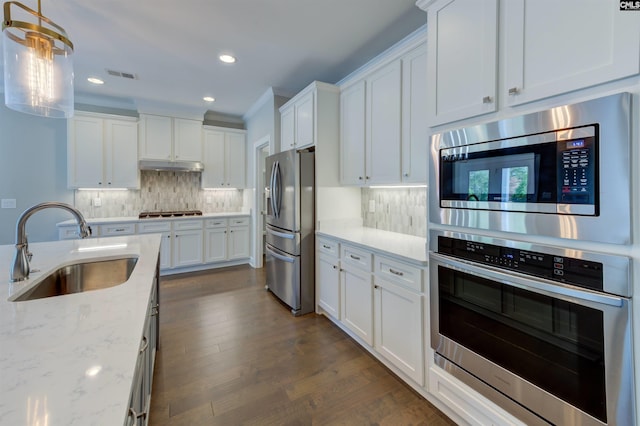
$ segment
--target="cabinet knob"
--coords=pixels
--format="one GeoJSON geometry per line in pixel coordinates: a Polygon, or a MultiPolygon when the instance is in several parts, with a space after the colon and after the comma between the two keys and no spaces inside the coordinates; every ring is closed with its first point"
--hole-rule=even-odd
{"type": "Polygon", "coordinates": [[[487,96],[483,97],[483,102],[484,104],[488,104],[493,102],[493,98],[490,96],[487,96]]]}
{"type": "Polygon", "coordinates": [[[374,285],[374,289],[379,289],[379,286],[378,285],[374,285]]]}
{"type": "Polygon", "coordinates": [[[113,183],[109,182],[108,181],[108,185],[111,185],[113,183]]]}
{"type": "Polygon", "coordinates": [[[520,90],[518,87],[513,87],[508,89],[508,94],[509,96],[513,96],[519,94],[520,90]]]}
{"type": "Polygon", "coordinates": [[[361,180],[364,178],[361,176],[360,175],[358,179],[361,180]]]}
{"type": "Polygon", "coordinates": [[[337,269],[337,266],[335,265],[332,266],[333,269],[337,269]]]}
{"type": "Polygon", "coordinates": [[[366,180],[369,180],[371,178],[368,176],[366,176],[366,180]]]}
{"type": "Polygon", "coordinates": [[[404,177],[409,177],[409,173],[404,173],[404,177]]]}
{"type": "Polygon", "coordinates": [[[102,185],[102,182],[98,182],[98,185],[102,185]]]}

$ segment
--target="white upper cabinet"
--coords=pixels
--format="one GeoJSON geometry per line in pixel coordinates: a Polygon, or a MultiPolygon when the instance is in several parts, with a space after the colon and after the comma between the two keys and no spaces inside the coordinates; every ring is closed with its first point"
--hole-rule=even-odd
{"type": "Polygon", "coordinates": [[[246,132],[242,130],[228,129],[208,126],[204,128],[204,147],[203,145],[204,156],[203,161],[204,165],[204,169],[202,173],[202,188],[245,188],[245,182],[246,160],[245,149],[246,132]]]}
{"type": "Polygon", "coordinates": [[[440,0],[431,4],[428,9],[428,69],[427,73],[429,93],[428,102],[428,124],[433,126],[496,111],[496,80],[498,13],[497,0],[440,0]]]}
{"type": "Polygon", "coordinates": [[[281,115],[281,151],[285,151],[291,149],[300,149],[315,145],[315,129],[314,100],[315,92],[307,88],[291,100],[280,109],[281,115]]]}
{"type": "Polygon", "coordinates": [[[418,183],[425,184],[427,179],[427,167],[429,130],[426,118],[427,110],[427,51],[425,44],[410,52],[402,58],[402,141],[401,145],[402,159],[402,183],[418,183]]]}
{"type": "Polygon", "coordinates": [[[67,144],[68,166],[68,188],[139,188],[139,176],[137,160],[138,135],[136,118],[118,117],[88,113],[76,112],[73,118],[68,121],[68,137],[67,144]]]}
{"type": "Polygon", "coordinates": [[[366,79],[367,101],[367,130],[365,138],[366,142],[366,174],[365,178],[367,184],[382,184],[399,182],[401,178],[401,155],[400,151],[401,125],[401,61],[394,61],[371,75],[366,79]]]}
{"type": "Polygon", "coordinates": [[[202,122],[193,120],[174,118],[173,121],[174,159],[177,161],[202,161],[202,122]]]}
{"type": "Polygon", "coordinates": [[[140,159],[153,160],[188,161],[202,161],[202,121],[193,120],[160,116],[144,114],[140,114],[140,159]]]}
{"type": "Polygon", "coordinates": [[[428,130],[426,120],[427,87],[426,80],[427,54],[425,41],[419,38],[393,54],[393,58],[368,70],[342,86],[340,97],[340,184],[364,186],[380,184],[426,183],[427,151],[428,130]]]}
{"type": "Polygon", "coordinates": [[[599,0],[509,0],[502,3],[505,49],[504,80],[507,105],[516,105],[634,75],[640,72],[640,17],[637,12],[620,11],[617,3],[599,0]]]}
{"type": "Polygon", "coordinates": [[[640,74],[640,13],[619,10],[618,2],[596,0],[496,0],[419,0],[417,4],[428,12],[428,126],[435,126],[494,112],[499,108],[508,108],[640,74]]]}
{"type": "Polygon", "coordinates": [[[340,95],[340,108],[341,118],[340,122],[341,166],[341,183],[345,185],[359,185],[364,184],[365,174],[365,81],[361,80],[343,90],[340,95]]]}

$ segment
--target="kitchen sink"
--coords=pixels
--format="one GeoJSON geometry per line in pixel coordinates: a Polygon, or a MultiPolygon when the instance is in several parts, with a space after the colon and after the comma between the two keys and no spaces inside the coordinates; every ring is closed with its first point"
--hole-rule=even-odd
{"type": "Polygon", "coordinates": [[[127,281],[133,271],[138,259],[136,256],[117,259],[94,261],[73,264],[61,267],[45,277],[31,289],[12,301],[27,301],[31,300],[109,288],[119,285],[127,281]]]}

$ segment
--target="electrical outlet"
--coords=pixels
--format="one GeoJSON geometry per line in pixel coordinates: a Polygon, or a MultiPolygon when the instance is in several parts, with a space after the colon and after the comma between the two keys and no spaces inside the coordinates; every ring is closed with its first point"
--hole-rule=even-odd
{"type": "Polygon", "coordinates": [[[375,200],[369,200],[369,212],[371,213],[375,213],[375,200]]]}
{"type": "Polygon", "coordinates": [[[100,207],[101,205],[101,199],[99,198],[95,198],[94,197],[93,202],[94,207],[100,207]]]}
{"type": "Polygon", "coordinates": [[[1,199],[0,204],[0,208],[5,209],[15,209],[16,207],[16,199],[1,199]]]}

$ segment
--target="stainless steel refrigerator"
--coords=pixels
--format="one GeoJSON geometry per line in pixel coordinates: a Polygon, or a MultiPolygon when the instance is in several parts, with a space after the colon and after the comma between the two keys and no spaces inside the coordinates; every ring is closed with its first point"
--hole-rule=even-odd
{"type": "Polygon", "coordinates": [[[293,314],[297,316],[315,311],[314,234],[315,215],[314,174],[315,165],[313,152],[291,150],[272,155],[266,158],[266,170],[269,174],[267,193],[266,238],[266,248],[267,288],[283,302],[290,307],[293,314]]]}

